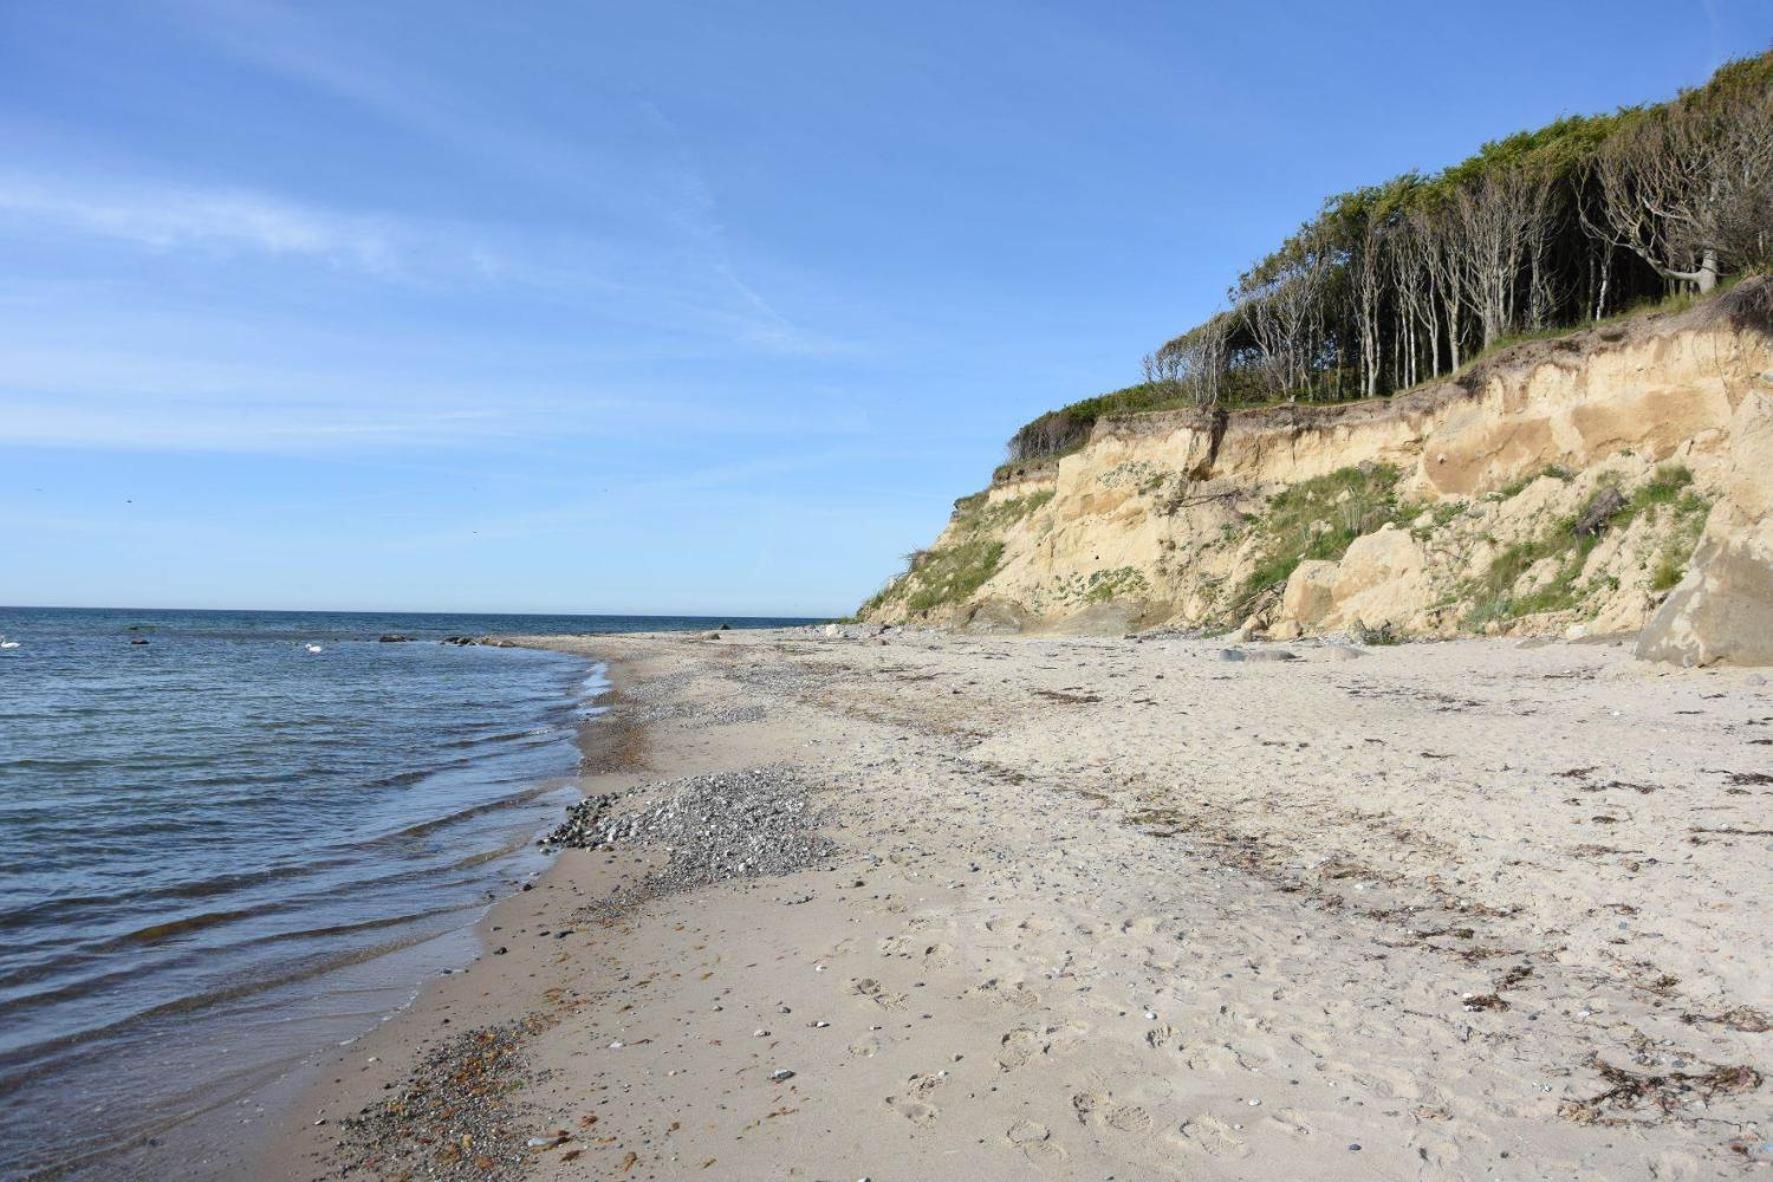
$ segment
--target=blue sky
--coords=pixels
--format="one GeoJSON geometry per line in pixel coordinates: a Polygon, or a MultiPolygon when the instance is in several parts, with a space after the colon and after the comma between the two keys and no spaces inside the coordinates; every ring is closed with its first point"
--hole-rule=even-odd
{"type": "Polygon", "coordinates": [[[0,26],[0,604],[832,614],[849,610],[940,527],[954,498],[981,486],[1012,428],[1041,410],[1137,380],[1139,355],[1214,309],[1231,279],[1337,190],[1461,158],[1483,140],[1559,116],[1663,97],[1773,40],[1773,7],[1760,0],[1484,4],[761,2],[542,3],[7,0],[0,26]]]}

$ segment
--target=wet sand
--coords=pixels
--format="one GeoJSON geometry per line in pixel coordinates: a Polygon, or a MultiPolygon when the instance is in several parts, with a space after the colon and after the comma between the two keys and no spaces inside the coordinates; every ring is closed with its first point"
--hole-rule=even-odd
{"type": "Polygon", "coordinates": [[[1651,1179],[1737,1177],[1763,1149],[1773,1048],[1768,898],[1773,876],[1773,693],[1752,672],[1672,670],[1635,662],[1623,647],[1470,641],[1373,649],[1356,658],[1302,643],[1295,661],[1225,661],[1212,641],[975,638],[852,631],[525,640],[609,659],[618,702],[603,736],[588,731],[586,793],[623,792],[618,809],[658,800],[657,783],[692,774],[787,766],[807,785],[839,853],[817,868],[655,895],[633,889],[667,861],[648,845],[566,851],[537,883],[495,907],[480,929],[488,951],[466,971],[439,979],[410,1009],[320,1065],[258,1177],[757,1178],[1651,1179]]]}

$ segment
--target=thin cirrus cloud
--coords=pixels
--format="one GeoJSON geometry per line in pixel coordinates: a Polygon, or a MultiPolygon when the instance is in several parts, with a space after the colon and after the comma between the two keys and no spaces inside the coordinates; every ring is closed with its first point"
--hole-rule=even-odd
{"type": "Polygon", "coordinates": [[[290,452],[320,449],[419,448],[566,433],[621,434],[676,420],[715,429],[727,417],[689,401],[612,390],[597,361],[600,351],[616,362],[662,350],[817,354],[835,347],[790,325],[721,263],[686,265],[677,255],[497,226],[447,224],[334,211],[242,190],[209,190],[122,179],[106,184],[47,179],[0,173],[0,241],[33,244],[39,257],[96,259],[104,274],[131,253],[151,260],[150,280],[82,284],[50,271],[16,268],[0,292],[0,441],[37,446],[290,452]],[[499,309],[508,319],[579,320],[588,332],[567,342],[434,324],[419,341],[391,337],[349,315],[278,324],[278,316],[201,303],[173,309],[155,277],[187,274],[206,286],[236,264],[278,268],[280,283],[312,275],[356,305],[413,311],[464,298],[476,309],[499,309]],[[536,395],[509,376],[463,380],[480,357],[514,350],[580,376],[536,395]]]}
{"type": "Polygon", "coordinates": [[[404,135],[427,141],[485,169],[515,176],[586,203],[624,237],[639,235],[691,262],[723,293],[742,302],[756,318],[755,339],[760,343],[799,347],[801,334],[740,273],[722,234],[717,200],[678,127],[654,100],[631,95],[611,95],[603,116],[629,133],[627,149],[598,148],[489,113],[489,104],[376,51],[374,47],[339,35],[298,8],[265,0],[178,0],[171,9],[194,36],[232,60],[354,106],[404,135]]]}
{"type": "MultiPolygon", "coordinates": [[[[0,250],[11,258],[0,299],[0,441],[29,446],[266,452],[392,451],[561,436],[620,436],[676,422],[696,433],[756,433],[710,391],[658,395],[654,374],[667,358],[706,366],[710,358],[814,358],[857,351],[847,333],[811,328],[784,312],[736,259],[718,219],[717,200],[680,131],[655,104],[621,97],[607,107],[624,132],[599,145],[502,119],[457,78],[433,77],[312,10],[260,0],[168,0],[161,10],[214,55],[356,108],[394,133],[441,149],[481,175],[505,176],[564,195],[582,213],[570,222],[511,222],[471,213],[457,219],[408,213],[396,197],[383,209],[319,203],[276,191],[145,173],[138,167],[92,171],[105,146],[73,143],[17,154],[0,172],[0,250]],[[493,358],[508,358],[520,372],[491,373],[493,358]]],[[[861,428],[841,405],[817,429],[845,435],[861,428]]],[[[823,286],[810,276],[793,274],[798,295],[823,286]]],[[[817,302],[827,323],[836,303],[823,291],[817,302]]]]}
{"type": "MultiPolygon", "coordinates": [[[[514,447],[602,440],[701,439],[856,436],[867,426],[855,409],[833,404],[816,422],[789,426],[716,398],[687,393],[669,396],[618,381],[553,381],[471,372],[467,352],[440,352],[424,364],[398,357],[383,365],[366,365],[353,358],[298,360],[303,352],[325,351],[324,337],[302,336],[281,347],[235,357],[194,357],[179,343],[193,334],[176,320],[160,320],[154,327],[168,338],[167,347],[82,347],[66,339],[0,347],[0,442],[22,446],[102,448],[112,450],[257,452],[294,454],[514,447]]],[[[595,364],[562,352],[546,368],[583,371],[595,364]]]]}
{"type": "Polygon", "coordinates": [[[607,324],[665,330],[773,353],[824,354],[843,348],[837,340],[795,324],[741,278],[728,258],[697,241],[597,239],[581,231],[544,232],[521,227],[337,210],[249,190],[172,185],[132,176],[82,181],[16,172],[0,173],[0,233],[53,247],[96,239],[163,256],[187,254],[209,259],[244,259],[324,266],[332,272],[441,292],[459,290],[484,298],[536,301],[603,317],[607,324]]]}
{"type": "Polygon", "coordinates": [[[193,248],[305,257],[374,272],[395,271],[398,255],[385,226],[370,218],[342,216],[245,191],[155,187],[138,183],[108,187],[109,191],[75,188],[15,176],[0,179],[0,215],[16,228],[30,227],[113,239],[159,251],[193,248]]]}

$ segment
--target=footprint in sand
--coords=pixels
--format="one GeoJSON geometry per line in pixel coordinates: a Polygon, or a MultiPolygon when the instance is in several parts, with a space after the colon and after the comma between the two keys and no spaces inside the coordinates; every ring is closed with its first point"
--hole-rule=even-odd
{"type": "Polygon", "coordinates": [[[1144,1037],[1149,1048],[1160,1049],[1182,1050],[1182,1046],[1175,1028],[1166,1024],[1160,1024],[1149,1029],[1144,1037]]]}
{"type": "Polygon", "coordinates": [[[886,1104],[917,1126],[924,1127],[933,1123],[940,1114],[939,1107],[922,1098],[932,1092],[944,1082],[942,1078],[934,1076],[913,1075],[909,1082],[908,1095],[886,1097],[886,1104]]]}
{"type": "Polygon", "coordinates": [[[1150,1113],[1138,1105],[1112,1102],[1112,1097],[1101,1093],[1087,1092],[1072,1096],[1072,1105],[1080,1123],[1093,1124],[1119,1132],[1132,1134],[1149,1132],[1153,1123],[1150,1113]]]}
{"type": "Polygon", "coordinates": [[[1183,1122],[1178,1132],[1185,1143],[1216,1158],[1227,1159],[1243,1158],[1249,1152],[1243,1141],[1227,1123],[1209,1114],[1202,1114],[1183,1122]]]}
{"type": "Polygon", "coordinates": [[[1229,1073],[1235,1070],[1254,1071],[1255,1065],[1228,1045],[1210,1045],[1198,1044],[1185,1051],[1184,1065],[1191,1070],[1218,1073],[1229,1073]]]}
{"type": "Polygon", "coordinates": [[[1648,1175],[1655,1182],[1690,1182],[1702,1176],[1700,1160],[1685,1153],[1666,1150],[1647,1162],[1648,1175]]]}
{"type": "Polygon", "coordinates": [[[924,1128],[930,1125],[939,1117],[939,1109],[930,1103],[912,1098],[900,1097],[888,1097],[886,1103],[896,1111],[914,1124],[924,1128]]]}
{"type": "Polygon", "coordinates": [[[1312,1127],[1296,1109],[1282,1109],[1269,1113],[1264,1122],[1272,1124],[1295,1136],[1309,1136],[1313,1131],[1312,1127]]]}
{"type": "Polygon", "coordinates": [[[1460,1157],[1459,1147],[1450,1139],[1431,1135],[1418,1135],[1409,1139],[1406,1144],[1416,1149],[1421,1159],[1438,1169],[1450,1169],[1456,1165],[1460,1157]]]}
{"type": "Polygon", "coordinates": [[[1016,1121],[1005,1133],[1005,1140],[1011,1145],[1021,1150],[1030,1161],[1037,1164],[1055,1162],[1066,1157],[1066,1151],[1052,1140],[1050,1130],[1043,1124],[1025,1119],[1016,1121]]]}
{"type": "Polygon", "coordinates": [[[1032,1009],[1040,1004],[1040,993],[1025,987],[1021,982],[1007,987],[996,978],[991,978],[974,987],[970,992],[990,1000],[1019,1009],[1032,1009]]]}
{"type": "Polygon", "coordinates": [[[1149,1112],[1140,1106],[1129,1104],[1121,1104],[1110,1107],[1104,1114],[1103,1121],[1110,1128],[1121,1133],[1138,1134],[1149,1132],[1153,1124],[1153,1120],[1149,1112]]]}
{"type": "Polygon", "coordinates": [[[889,992],[874,978],[863,978],[852,981],[850,988],[852,994],[865,998],[888,1010],[900,1008],[906,1000],[905,994],[889,992]]]}
{"type": "Polygon", "coordinates": [[[1374,1068],[1366,1070],[1349,1072],[1349,1080],[1382,1099],[1393,1100],[1416,1100],[1422,1098],[1422,1093],[1416,1079],[1410,1072],[1388,1068],[1374,1068]]]}
{"type": "Polygon", "coordinates": [[[998,1059],[1000,1069],[1007,1072],[1023,1066],[1033,1058],[1044,1054],[1050,1049],[1050,1045],[1040,1030],[1028,1027],[1017,1027],[1001,1037],[998,1059]]]}
{"type": "Polygon", "coordinates": [[[1092,1114],[1107,1104],[1109,1098],[1101,1093],[1085,1092],[1073,1095],[1071,1100],[1074,1111],[1080,1123],[1087,1123],[1092,1114]]]}

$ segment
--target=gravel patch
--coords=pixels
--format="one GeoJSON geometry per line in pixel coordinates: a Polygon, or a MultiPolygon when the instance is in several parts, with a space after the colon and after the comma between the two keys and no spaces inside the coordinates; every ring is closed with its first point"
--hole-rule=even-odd
{"type": "Polygon", "coordinates": [[[649,879],[648,888],[657,893],[689,889],[730,880],[789,874],[814,866],[835,854],[836,845],[817,831],[821,818],[805,784],[791,767],[774,766],[691,777],[652,785],[625,794],[598,794],[569,807],[567,820],[546,839],[549,845],[590,849],[629,845],[666,851],[668,864],[649,879]]]}
{"type": "Polygon", "coordinates": [[[692,719],[707,725],[728,725],[761,721],[768,715],[761,704],[718,706],[679,701],[668,702],[642,704],[624,708],[623,719],[638,724],[649,724],[673,720],[692,719]]]}
{"type": "Polygon", "coordinates": [[[339,1175],[397,1179],[441,1179],[450,1182],[502,1182],[523,1176],[526,1160],[536,1152],[520,1125],[522,1116],[511,1102],[511,1093],[530,1075],[524,1045],[547,1024],[541,1018],[530,1019],[467,1032],[429,1050],[404,1084],[385,1099],[343,1121],[337,1161],[339,1175]]]}

